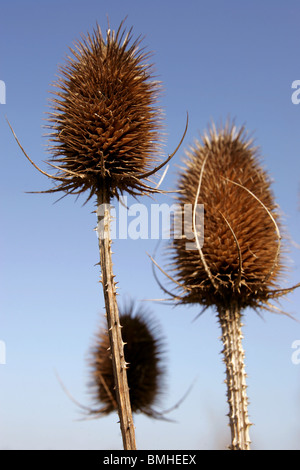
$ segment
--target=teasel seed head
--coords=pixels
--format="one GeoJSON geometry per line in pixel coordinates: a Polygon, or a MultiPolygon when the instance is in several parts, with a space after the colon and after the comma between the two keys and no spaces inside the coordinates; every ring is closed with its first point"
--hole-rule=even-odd
{"type": "Polygon", "coordinates": [[[282,259],[280,227],[278,209],[273,196],[269,177],[259,163],[259,149],[253,146],[253,140],[249,138],[243,126],[238,130],[232,123],[229,122],[218,130],[213,124],[201,141],[196,141],[187,153],[187,157],[179,179],[179,204],[191,204],[195,210],[195,203],[204,205],[204,242],[202,248],[199,243],[196,249],[186,249],[186,238],[174,239],[171,251],[176,281],[183,287],[181,299],[182,303],[198,303],[207,307],[213,305],[218,308],[227,308],[234,303],[240,310],[246,307],[268,307],[269,299],[279,297],[292,289],[278,289],[278,282],[285,268],[282,259]]]}
{"type": "Polygon", "coordinates": [[[89,198],[105,187],[111,197],[120,195],[125,191],[134,195],[147,191],[149,187],[142,179],[152,170],[161,146],[162,114],[158,106],[158,99],[161,88],[160,83],[153,78],[153,66],[148,64],[149,54],[139,47],[142,39],[132,42],[131,29],[127,34],[122,23],[116,33],[108,28],[105,40],[98,24],[92,35],[88,34],[75,44],[75,48],[70,49],[72,56],[68,56],[66,64],[60,68],[60,76],[54,84],[56,90],[51,101],[52,112],[49,113],[50,143],[49,149],[51,156],[47,163],[58,170],[54,178],[58,185],[48,192],[62,191],[77,194],[89,190],[89,198]]]}
{"type": "MultiPolygon", "coordinates": [[[[122,336],[124,343],[124,352],[127,365],[127,376],[131,405],[133,413],[143,413],[153,418],[160,417],[160,413],[153,410],[153,405],[158,404],[163,392],[165,371],[164,359],[165,351],[165,341],[161,334],[160,326],[149,312],[142,308],[136,308],[133,301],[120,310],[120,323],[122,327],[122,336]]],[[[95,415],[105,415],[117,410],[117,406],[114,388],[114,377],[107,329],[102,328],[97,335],[95,346],[92,348],[90,357],[91,377],[89,387],[97,408],[90,412],[95,415]]]]}

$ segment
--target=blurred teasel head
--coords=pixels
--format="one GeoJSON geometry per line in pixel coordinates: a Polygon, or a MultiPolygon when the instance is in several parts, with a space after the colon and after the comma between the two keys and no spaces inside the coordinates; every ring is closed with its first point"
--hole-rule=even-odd
{"type": "MultiPolygon", "coordinates": [[[[140,412],[154,418],[160,417],[160,413],[154,410],[153,406],[158,403],[162,395],[164,386],[165,367],[164,363],[165,345],[164,339],[161,334],[160,326],[149,312],[141,308],[135,308],[133,301],[120,310],[120,322],[122,329],[122,336],[124,343],[124,352],[127,365],[127,376],[132,412],[136,413],[140,412]]],[[[89,386],[96,406],[100,406],[91,413],[97,415],[108,414],[117,410],[117,405],[114,387],[114,378],[109,339],[107,329],[101,328],[97,335],[95,344],[91,350],[90,360],[91,374],[91,380],[89,386]]]]}
{"type": "Polygon", "coordinates": [[[116,32],[108,29],[105,40],[98,24],[92,35],[85,36],[70,49],[72,56],[68,56],[65,65],[60,68],[60,76],[54,84],[56,90],[51,101],[52,112],[49,113],[50,143],[49,150],[52,156],[48,163],[59,171],[54,178],[59,184],[48,192],[61,191],[78,194],[89,190],[89,198],[98,193],[105,187],[110,197],[118,196],[126,191],[134,195],[149,190],[149,186],[141,180],[153,171],[153,165],[158,159],[157,154],[161,147],[162,113],[158,106],[160,83],[153,78],[153,66],[148,63],[149,54],[138,48],[141,42],[140,38],[133,42],[131,36],[132,29],[126,33],[122,23],[116,32]]]}
{"type": "Polygon", "coordinates": [[[188,151],[185,166],[179,175],[179,204],[191,204],[194,212],[197,204],[203,204],[204,208],[204,230],[204,243],[200,246],[194,218],[190,223],[195,237],[195,249],[186,249],[187,238],[175,239],[171,248],[171,254],[178,283],[184,288],[181,300],[185,303],[198,303],[207,307],[212,305],[225,308],[233,304],[240,310],[246,307],[269,307],[269,299],[285,294],[289,290],[279,289],[277,284],[284,270],[281,253],[281,239],[278,209],[273,196],[269,177],[260,165],[258,148],[253,146],[253,140],[249,139],[244,127],[238,129],[229,122],[218,130],[213,125],[201,141],[197,141],[188,151]]]}

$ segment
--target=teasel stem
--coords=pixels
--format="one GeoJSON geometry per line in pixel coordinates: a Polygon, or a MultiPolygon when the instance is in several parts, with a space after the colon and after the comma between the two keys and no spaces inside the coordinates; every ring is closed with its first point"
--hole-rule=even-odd
{"type": "Polygon", "coordinates": [[[222,332],[223,351],[222,351],[226,368],[227,399],[229,406],[229,417],[231,433],[231,443],[230,450],[250,450],[250,442],[249,429],[251,425],[248,415],[248,404],[246,378],[244,359],[245,355],[242,344],[243,337],[242,332],[241,314],[237,304],[232,304],[227,308],[219,308],[218,317],[222,332]]]}
{"type": "Polygon", "coordinates": [[[118,307],[116,297],[116,285],[114,281],[111,246],[112,242],[110,234],[110,222],[111,218],[110,209],[110,200],[108,192],[104,188],[97,195],[97,202],[98,206],[97,213],[98,224],[97,229],[98,233],[100,256],[100,262],[102,277],[102,281],[109,336],[110,340],[110,346],[115,383],[115,388],[124,450],[136,450],[135,431],[132,414],[126,370],[127,366],[124,354],[124,344],[122,338],[118,307]]]}

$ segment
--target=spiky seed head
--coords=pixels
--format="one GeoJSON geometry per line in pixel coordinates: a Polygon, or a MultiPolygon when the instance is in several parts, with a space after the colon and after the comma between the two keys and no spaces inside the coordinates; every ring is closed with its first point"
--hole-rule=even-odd
{"type": "MultiPolygon", "coordinates": [[[[156,414],[152,407],[159,401],[163,391],[165,367],[164,362],[164,340],[159,326],[153,317],[145,310],[140,308],[135,311],[134,303],[129,303],[120,312],[120,323],[122,327],[122,337],[124,344],[124,353],[127,366],[127,376],[132,412],[141,412],[155,418],[156,414]]],[[[97,336],[95,345],[92,349],[90,363],[92,375],[89,387],[92,393],[97,408],[94,414],[107,414],[117,410],[112,362],[107,329],[101,328],[97,336]]]]}
{"type": "Polygon", "coordinates": [[[183,295],[183,302],[198,303],[208,306],[226,307],[233,302],[241,309],[249,306],[256,307],[267,301],[283,269],[280,253],[280,235],[277,209],[270,186],[270,179],[260,165],[258,149],[253,146],[253,142],[248,137],[243,127],[238,130],[229,122],[218,130],[213,125],[201,141],[196,141],[187,153],[187,157],[179,179],[179,203],[184,204],[192,204],[195,208],[195,203],[204,205],[204,242],[202,247],[191,250],[186,249],[186,238],[175,239],[171,250],[177,279],[185,288],[183,295]]]}
{"type": "Polygon", "coordinates": [[[92,35],[88,34],[72,48],[65,65],[60,68],[60,76],[54,84],[56,88],[51,104],[52,111],[49,115],[50,140],[51,144],[49,148],[52,156],[48,163],[59,168],[56,176],[63,178],[53,191],[63,191],[77,194],[88,190],[91,197],[105,186],[112,197],[126,191],[134,195],[146,189],[139,176],[152,169],[153,163],[157,161],[157,153],[161,145],[161,112],[157,104],[161,84],[153,79],[152,65],[146,63],[150,55],[139,49],[141,39],[131,42],[131,30],[127,33],[122,29],[123,21],[116,33],[108,29],[105,40],[98,24],[92,35]]]}

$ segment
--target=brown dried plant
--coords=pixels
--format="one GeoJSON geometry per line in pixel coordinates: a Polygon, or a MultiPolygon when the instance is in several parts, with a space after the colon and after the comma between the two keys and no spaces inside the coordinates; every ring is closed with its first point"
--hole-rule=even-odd
{"type": "Polygon", "coordinates": [[[35,168],[55,182],[54,187],[44,192],[49,193],[61,192],[65,195],[87,193],[87,200],[95,196],[97,200],[98,231],[99,241],[101,273],[111,348],[117,400],[124,449],[136,449],[134,428],[127,381],[126,368],[116,295],[116,288],[112,266],[110,230],[110,202],[112,197],[118,197],[125,191],[134,196],[154,193],[161,190],[149,183],[149,178],[164,166],[175,154],[184,137],[186,130],[177,148],[164,162],[157,164],[158,153],[161,148],[162,136],[162,114],[158,104],[160,85],[153,75],[153,66],[148,64],[149,55],[140,47],[141,39],[132,42],[132,28],[127,34],[122,22],[117,31],[108,30],[105,39],[98,24],[93,33],[83,37],[70,49],[71,55],[67,57],[66,64],[60,68],[60,76],[54,84],[55,89],[48,121],[50,143],[49,150],[52,156],[46,163],[57,172],[51,175],[40,168],[32,161],[23,148],[9,122],[8,123],[19,146],[26,157],[35,168]]]}
{"type": "MultiPolygon", "coordinates": [[[[124,349],[127,365],[127,375],[131,405],[133,413],[143,413],[153,418],[157,418],[163,416],[152,407],[158,402],[163,393],[165,369],[164,361],[165,349],[165,341],[161,333],[161,328],[154,318],[145,308],[137,308],[132,302],[119,309],[122,328],[122,337],[125,344],[124,349]]],[[[91,414],[97,416],[110,413],[117,410],[117,404],[115,392],[111,352],[107,328],[101,328],[97,334],[95,344],[92,348],[90,356],[91,378],[89,388],[97,408],[91,410],[91,414]]]]}
{"type": "Polygon", "coordinates": [[[244,365],[244,351],[242,345],[242,317],[245,307],[275,309],[270,301],[290,292],[300,285],[287,289],[280,289],[278,283],[283,274],[285,267],[282,256],[281,231],[277,205],[275,204],[268,175],[262,168],[259,161],[259,149],[254,147],[243,126],[238,131],[235,126],[229,122],[218,130],[213,124],[201,142],[196,141],[187,153],[185,164],[180,173],[178,188],[180,205],[191,204],[193,208],[193,217],[189,227],[194,235],[194,249],[187,249],[187,236],[173,239],[169,254],[172,260],[177,293],[173,294],[166,290],[177,303],[201,304],[204,310],[211,306],[216,308],[222,332],[223,354],[226,370],[227,392],[231,433],[231,450],[250,450],[248,403],[246,389],[246,375],[244,365]],[[204,227],[199,227],[196,222],[197,204],[204,204],[204,227]],[[204,244],[200,244],[200,233],[204,229],[204,244]]]}
{"type": "Polygon", "coordinates": [[[142,180],[153,167],[160,149],[161,135],[161,113],[157,106],[157,100],[161,85],[152,77],[152,65],[146,63],[150,55],[139,49],[141,39],[131,42],[131,30],[126,34],[121,24],[117,32],[107,30],[106,42],[98,25],[93,34],[83,38],[71,51],[73,55],[61,69],[52,101],[53,111],[49,117],[52,145],[49,150],[53,156],[48,164],[54,164],[58,171],[58,177],[63,179],[53,191],[62,191],[74,193],[90,191],[90,197],[104,191],[108,192],[108,199],[125,191],[134,195],[151,190],[142,180]]]}

